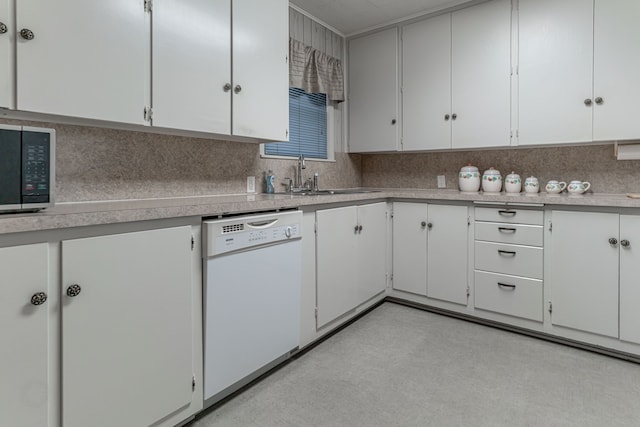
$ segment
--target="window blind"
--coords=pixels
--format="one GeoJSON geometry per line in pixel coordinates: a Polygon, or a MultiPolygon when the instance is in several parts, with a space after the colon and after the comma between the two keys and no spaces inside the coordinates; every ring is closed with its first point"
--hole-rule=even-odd
{"type": "Polygon", "coordinates": [[[266,155],[297,157],[301,154],[308,158],[327,159],[327,103],[325,94],[317,93],[310,94],[299,88],[289,88],[289,142],[266,143],[264,149],[266,155]]]}

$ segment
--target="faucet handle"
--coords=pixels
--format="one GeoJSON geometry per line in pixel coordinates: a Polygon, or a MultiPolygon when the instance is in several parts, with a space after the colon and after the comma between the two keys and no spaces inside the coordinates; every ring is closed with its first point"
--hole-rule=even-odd
{"type": "Polygon", "coordinates": [[[293,180],[290,178],[287,177],[283,179],[286,181],[282,183],[282,185],[287,187],[287,191],[292,192],[293,190],[293,180]]]}

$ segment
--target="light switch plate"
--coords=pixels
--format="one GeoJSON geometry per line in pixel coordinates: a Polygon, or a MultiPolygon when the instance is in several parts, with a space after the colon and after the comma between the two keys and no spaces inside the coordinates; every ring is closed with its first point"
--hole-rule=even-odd
{"type": "Polygon", "coordinates": [[[437,178],[437,187],[440,188],[446,188],[446,184],[445,175],[438,175],[437,178]]]}
{"type": "Polygon", "coordinates": [[[247,193],[255,193],[256,189],[255,184],[255,176],[248,176],[247,179],[247,193]]]}

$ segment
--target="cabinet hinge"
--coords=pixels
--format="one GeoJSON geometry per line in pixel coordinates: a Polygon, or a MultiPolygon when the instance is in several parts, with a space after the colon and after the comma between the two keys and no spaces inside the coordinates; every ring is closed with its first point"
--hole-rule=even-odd
{"type": "Polygon", "coordinates": [[[285,58],[285,64],[288,64],[288,55],[286,55],[285,58]]]}
{"type": "Polygon", "coordinates": [[[149,106],[145,106],[144,109],[144,120],[150,123],[153,117],[153,111],[151,107],[149,106]]]}
{"type": "Polygon", "coordinates": [[[467,218],[467,225],[470,226],[471,224],[471,220],[469,215],[467,218]]]}
{"type": "Polygon", "coordinates": [[[195,239],[192,233],[191,238],[191,249],[193,252],[195,244],[195,239]]]}
{"type": "Polygon", "coordinates": [[[317,233],[318,229],[318,225],[316,221],[314,224],[314,233],[318,234],[317,233]]]}
{"type": "Polygon", "coordinates": [[[315,307],[315,312],[314,310],[315,314],[315,318],[317,322],[318,316],[318,309],[319,308],[315,307]]]}
{"type": "Polygon", "coordinates": [[[549,228],[548,228],[551,233],[552,230],[552,221],[549,221],[549,228]]]}
{"type": "Polygon", "coordinates": [[[470,288],[468,285],[466,289],[466,295],[468,299],[470,296],[470,288]]]}
{"type": "Polygon", "coordinates": [[[548,310],[551,315],[552,313],[552,303],[553,302],[549,301],[549,306],[548,310]]]}
{"type": "Polygon", "coordinates": [[[195,391],[196,381],[195,375],[192,375],[192,392],[195,391]]]}
{"type": "Polygon", "coordinates": [[[152,0],[144,0],[144,11],[147,12],[151,12],[152,10],[152,0]]]}

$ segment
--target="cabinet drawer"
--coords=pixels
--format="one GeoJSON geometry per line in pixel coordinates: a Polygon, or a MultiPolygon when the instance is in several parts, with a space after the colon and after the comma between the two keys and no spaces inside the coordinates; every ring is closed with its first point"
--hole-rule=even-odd
{"type": "Polygon", "coordinates": [[[543,212],[538,210],[513,209],[503,208],[491,208],[475,207],[475,220],[479,221],[502,222],[515,223],[537,225],[543,225],[543,212]]]}
{"type": "Polygon", "coordinates": [[[543,289],[541,280],[530,279],[505,275],[475,271],[475,283],[474,302],[476,308],[537,321],[543,322],[543,289]]]}
{"type": "Polygon", "coordinates": [[[505,274],[541,279],[543,278],[543,249],[538,247],[525,246],[475,241],[475,269],[505,274]]]}
{"type": "Polygon", "coordinates": [[[543,227],[538,225],[529,225],[502,223],[485,222],[475,222],[475,240],[481,240],[502,243],[536,246],[543,246],[543,227]]]}

